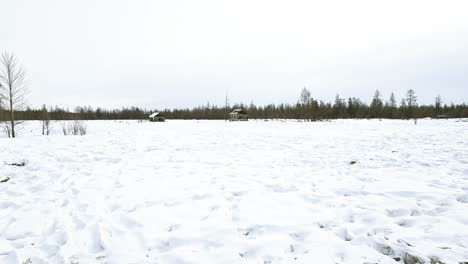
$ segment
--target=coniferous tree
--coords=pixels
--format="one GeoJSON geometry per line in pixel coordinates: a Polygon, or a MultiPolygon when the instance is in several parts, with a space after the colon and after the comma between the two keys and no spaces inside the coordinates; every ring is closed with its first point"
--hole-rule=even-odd
{"type": "Polygon", "coordinates": [[[370,117],[373,118],[381,117],[382,110],[383,106],[383,103],[380,97],[380,93],[377,89],[374,94],[374,96],[370,106],[370,117]]]}
{"type": "Polygon", "coordinates": [[[392,92],[389,99],[389,104],[388,106],[390,111],[389,112],[389,117],[393,119],[393,118],[397,118],[397,104],[395,96],[393,92],[392,92]]]}
{"type": "Polygon", "coordinates": [[[407,106],[406,101],[403,97],[401,100],[400,106],[400,110],[403,114],[403,116],[406,120],[408,118],[407,113],[408,113],[407,110],[407,106]]]}
{"type": "Polygon", "coordinates": [[[348,98],[347,112],[349,117],[352,118],[356,118],[356,113],[357,111],[353,98],[349,97],[351,98],[348,98]]]}
{"type": "Polygon", "coordinates": [[[408,116],[406,117],[411,118],[415,117],[414,109],[417,105],[417,98],[415,94],[414,90],[411,89],[407,91],[406,97],[408,116]]]}
{"type": "Polygon", "coordinates": [[[342,100],[337,93],[333,107],[333,117],[336,118],[346,118],[346,108],[346,104],[343,98],[342,100]]]}

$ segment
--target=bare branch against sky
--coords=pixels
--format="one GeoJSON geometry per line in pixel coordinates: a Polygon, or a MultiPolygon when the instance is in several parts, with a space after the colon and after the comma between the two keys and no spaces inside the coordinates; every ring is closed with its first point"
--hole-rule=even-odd
{"type": "Polygon", "coordinates": [[[17,125],[21,123],[22,121],[16,119],[15,115],[17,111],[25,110],[26,104],[26,96],[28,92],[27,84],[25,78],[25,73],[14,54],[5,52],[0,57],[0,110],[2,110],[2,117],[6,117],[7,118],[2,118],[3,122],[3,127],[9,137],[16,137],[17,125]],[[4,112],[8,113],[4,116],[3,116],[4,112]]]}
{"type": "Polygon", "coordinates": [[[312,97],[331,101],[338,92],[342,97],[357,96],[369,102],[377,88],[386,99],[393,91],[399,101],[408,89],[416,90],[420,103],[432,103],[434,97],[441,93],[446,103],[468,101],[468,28],[468,1],[421,1],[376,1],[372,0],[342,1],[208,0],[191,1],[187,0],[160,1],[140,0],[63,1],[53,0],[34,1],[16,0],[2,2],[3,13],[0,17],[0,51],[12,51],[20,58],[28,72],[32,90],[30,101],[33,106],[48,105],[85,105],[115,107],[134,105],[153,108],[194,106],[207,103],[223,105],[227,89],[232,102],[253,102],[260,104],[297,101],[301,90],[305,86],[309,88],[312,97]]]}

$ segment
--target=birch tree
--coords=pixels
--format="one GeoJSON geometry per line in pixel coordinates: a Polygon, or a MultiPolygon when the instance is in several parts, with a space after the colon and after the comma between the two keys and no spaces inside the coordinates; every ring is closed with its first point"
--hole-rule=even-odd
{"type": "Polygon", "coordinates": [[[17,127],[22,121],[17,120],[15,114],[25,108],[26,104],[26,96],[28,89],[25,79],[25,72],[15,56],[10,53],[4,52],[0,59],[0,98],[1,108],[4,114],[2,119],[7,136],[12,138],[16,137],[17,127]]]}

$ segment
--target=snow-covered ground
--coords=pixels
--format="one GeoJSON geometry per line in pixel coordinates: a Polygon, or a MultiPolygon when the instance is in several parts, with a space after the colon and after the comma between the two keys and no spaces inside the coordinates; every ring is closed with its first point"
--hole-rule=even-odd
{"type": "Polygon", "coordinates": [[[60,123],[55,123],[53,136],[41,136],[39,122],[28,122],[17,139],[0,138],[0,180],[10,179],[0,184],[0,263],[204,263],[398,263],[414,263],[439,259],[444,263],[468,262],[468,123],[457,120],[419,120],[417,125],[410,121],[346,120],[313,123],[269,121],[230,122],[220,121],[169,121],[165,123],[126,121],[89,121],[87,136],[60,136],[60,123]],[[25,161],[25,166],[6,165],[25,161]]]}

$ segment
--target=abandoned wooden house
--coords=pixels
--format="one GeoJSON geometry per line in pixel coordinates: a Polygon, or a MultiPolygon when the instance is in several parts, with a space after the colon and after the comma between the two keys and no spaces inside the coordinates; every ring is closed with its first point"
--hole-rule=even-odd
{"type": "Polygon", "coordinates": [[[149,114],[149,121],[154,122],[163,122],[165,121],[165,117],[164,117],[158,112],[154,113],[153,112],[150,116],[149,114]]]}
{"type": "Polygon", "coordinates": [[[248,117],[247,112],[242,109],[234,109],[230,114],[229,112],[230,121],[248,121],[248,117]]]}

